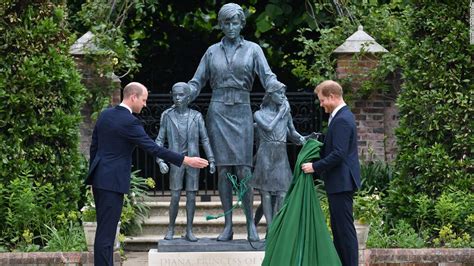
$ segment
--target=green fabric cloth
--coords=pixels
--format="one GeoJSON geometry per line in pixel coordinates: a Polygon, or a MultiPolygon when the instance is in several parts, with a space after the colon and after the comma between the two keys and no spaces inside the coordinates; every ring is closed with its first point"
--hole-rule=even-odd
{"type": "Polygon", "coordinates": [[[322,143],[316,140],[309,139],[303,147],[298,156],[293,175],[293,179],[286,196],[282,207],[275,217],[269,229],[266,240],[265,256],[262,265],[281,266],[305,265],[318,266],[333,266],[342,265],[332,241],[320,204],[313,181],[311,174],[306,174],[300,169],[303,163],[314,161],[320,158],[319,154],[322,143]]]}

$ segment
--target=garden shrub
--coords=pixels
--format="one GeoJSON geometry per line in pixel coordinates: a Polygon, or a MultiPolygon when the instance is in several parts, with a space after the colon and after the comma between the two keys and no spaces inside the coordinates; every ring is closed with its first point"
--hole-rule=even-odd
{"type": "Polygon", "coordinates": [[[43,248],[47,251],[52,252],[56,251],[59,252],[63,252],[80,251],[87,250],[83,227],[73,221],[69,221],[68,226],[60,229],[56,229],[55,227],[46,226],[49,231],[45,238],[47,239],[47,245],[43,248]]]}
{"type": "Polygon", "coordinates": [[[474,159],[472,155],[474,144],[474,107],[473,103],[474,95],[472,55],[474,51],[474,46],[469,45],[469,1],[414,1],[412,19],[408,26],[410,34],[403,39],[408,50],[399,54],[404,63],[402,70],[404,82],[398,100],[400,115],[400,123],[397,133],[397,141],[399,152],[396,162],[397,173],[390,185],[387,206],[392,217],[396,219],[404,219],[419,230],[430,224],[430,235],[436,235],[441,227],[451,223],[453,232],[460,234],[467,233],[472,235],[472,222],[470,225],[468,217],[473,214],[472,187],[474,159]],[[423,212],[423,218],[416,215],[423,212]]]}
{"type": "Polygon", "coordinates": [[[379,224],[372,224],[369,233],[369,237],[367,241],[367,247],[372,248],[422,248],[426,246],[426,242],[422,234],[417,233],[413,227],[404,220],[399,220],[394,227],[390,228],[384,227],[379,224]]]}
{"type": "Polygon", "coordinates": [[[387,190],[389,183],[392,178],[393,174],[393,167],[389,164],[382,161],[377,160],[373,161],[361,162],[360,166],[361,176],[361,186],[359,190],[364,191],[369,193],[373,193],[377,191],[383,193],[387,190]]]}
{"type": "Polygon", "coordinates": [[[80,111],[84,98],[85,91],[73,60],[68,54],[68,50],[74,39],[70,35],[66,22],[67,12],[65,1],[53,0],[32,1],[4,0],[0,5],[0,98],[2,104],[0,108],[0,183],[0,212],[0,244],[12,249],[17,248],[22,241],[26,240],[27,245],[43,244],[39,236],[47,232],[45,225],[57,226],[58,218],[76,211],[84,169],[83,160],[78,150],[79,136],[78,126],[81,120],[80,111]]]}
{"type": "MultiPolygon", "coordinates": [[[[385,196],[383,205],[388,211],[383,228],[377,228],[381,245],[393,246],[385,238],[392,234],[396,237],[398,228],[412,227],[419,238],[414,237],[399,246],[421,246],[420,239],[428,241],[427,245],[454,246],[469,242],[463,235],[468,234],[472,240],[474,215],[472,208],[473,204],[472,181],[474,177],[474,159],[472,155],[474,144],[474,103],[473,61],[474,46],[469,44],[469,1],[389,1],[385,4],[369,4],[347,3],[345,7],[356,18],[339,17],[335,26],[314,30],[304,29],[297,40],[305,45],[305,49],[299,53],[301,59],[292,61],[294,74],[312,86],[323,80],[336,77],[335,68],[335,57],[331,52],[357,29],[357,24],[363,25],[365,31],[390,52],[381,56],[378,67],[367,74],[369,78],[356,93],[349,90],[349,99],[373,93],[381,93],[387,96],[394,92],[399,94],[397,101],[400,113],[400,123],[396,133],[397,138],[398,154],[391,176],[390,184],[383,186],[385,196]],[[402,85],[400,91],[387,81],[401,74],[402,85]],[[306,38],[306,33],[317,31],[319,39],[306,38]],[[452,234],[446,233],[449,224],[452,234]],[[432,241],[439,235],[437,242],[432,241]],[[397,91],[386,91],[391,88],[397,91]]],[[[376,185],[370,180],[364,180],[365,185],[376,185]]],[[[346,88],[350,80],[340,80],[346,88]]],[[[363,168],[364,173],[371,168],[363,168]]],[[[370,243],[376,246],[375,240],[370,243]]]]}

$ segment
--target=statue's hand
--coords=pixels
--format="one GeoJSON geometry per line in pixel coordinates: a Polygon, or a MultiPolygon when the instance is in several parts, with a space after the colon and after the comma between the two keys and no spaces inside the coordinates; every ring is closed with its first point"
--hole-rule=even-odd
{"type": "Polygon", "coordinates": [[[284,101],[285,110],[284,115],[285,116],[290,113],[291,108],[289,103],[288,101],[284,101]]]}
{"type": "Polygon", "coordinates": [[[169,170],[169,166],[165,163],[162,161],[160,161],[159,164],[160,171],[163,175],[164,174],[168,173],[169,170]]]}
{"type": "Polygon", "coordinates": [[[300,136],[299,141],[300,144],[303,145],[306,143],[307,139],[306,137],[300,136]]]}
{"type": "Polygon", "coordinates": [[[312,139],[319,140],[319,139],[322,135],[322,133],[320,133],[312,132],[312,133],[306,136],[304,136],[305,140],[306,141],[311,138],[312,139]]]}
{"type": "Polygon", "coordinates": [[[211,161],[209,167],[210,167],[210,171],[209,169],[210,174],[214,174],[216,169],[215,164],[215,162],[213,161],[211,161]]]}
{"type": "Polygon", "coordinates": [[[285,117],[288,112],[289,114],[290,108],[290,106],[288,101],[285,101],[284,103],[280,105],[279,110],[279,112],[281,116],[281,118],[285,117]]]}

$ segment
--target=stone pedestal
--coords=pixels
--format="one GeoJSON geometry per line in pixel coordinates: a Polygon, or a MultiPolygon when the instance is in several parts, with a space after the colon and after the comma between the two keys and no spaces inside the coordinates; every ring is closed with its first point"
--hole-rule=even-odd
{"type": "Polygon", "coordinates": [[[265,241],[251,242],[243,239],[239,239],[230,241],[218,241],[214,238],[202,238],[195,242],[190,242],[182,238],[171,240],[158,240],[158,249],[151,249],[148,254],[148,265],[201,265],[212,266],[233,265],[237,266],[244,265],[261,265],[264,257],[265,241]]]}
{"type": "Polygon", "coordinates": [[[245,251],[237,252],[239,251],[217,252],[160,252],[156,249],[151,249],[148,253],[148,265],[160,266],[179,265],[209,266],[242,266],[240,265],[254,266],[261,265],[264,257],[264,251],[245,251]]]}
{"type": "Polygon", "coordinates": [[[265,241],[263,240],[256,242],[250,242],[244,239],[238,239],[230,241],[217,241],[216,238],[201,238],[196,242],[192,242],[188,241],[183,238],[180,238],[172,240],[158,240],[158,252],[210,252],[208,251],[217,252],[215,251],[224,252],[222,251],[228,252],[257,251],[265,251],[265,241]]]}

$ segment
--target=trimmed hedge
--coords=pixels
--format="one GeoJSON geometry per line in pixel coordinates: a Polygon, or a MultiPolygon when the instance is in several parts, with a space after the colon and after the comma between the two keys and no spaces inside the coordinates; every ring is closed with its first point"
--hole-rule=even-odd
{"type": "Polygon", "coordinates": [[[78,126],[81,120],[80,110],[84,100],[85,90],[80,81],[80,76],[72,59],[67,53],[72,40],[66,22],[67,11],[65,7],[65,1],[24,1],[4,0],[0,5],[0,98],[1,103],[0,110],[0,214],[0,246],[16,249],[24,249],[35,244],[42,244],[40,236],[46,232],[45,224],[57,226],[65,220],[76,218],[76,214],[84,168],[84,161],[78,150],[79,136],[78,126]]]}
{"type": "MultiPolygon", "coordinates": [[[[420,231],[427,230],[428,236],[438,235],[438,240],[444,237],[441,232],[450,229],[456,236],[450,240],[434,241],[435,245],[447,245],[463,234],[469,235],[472,242],[474,223],[474,196],[473,192],[474,166],[473,150],[474,146],[474,89],[473,80],[474,66],[472,60],[474,46],[469,44],[469,1],[425,1],[416,1],[412,4],[413,12],[408,27],[410,35],[402,38],[406,43],[407,49],[401,60],[406,63],[402,67],[404,83],[398,101],[400,112],[400,125],[397,131],[399,154],[396,162],[397,176],[390,185],[388,203],[388,210],[394,218],[406,220],[420,231]]],[[[468,238],[463,242],[469,244],[468,238]]]]}

